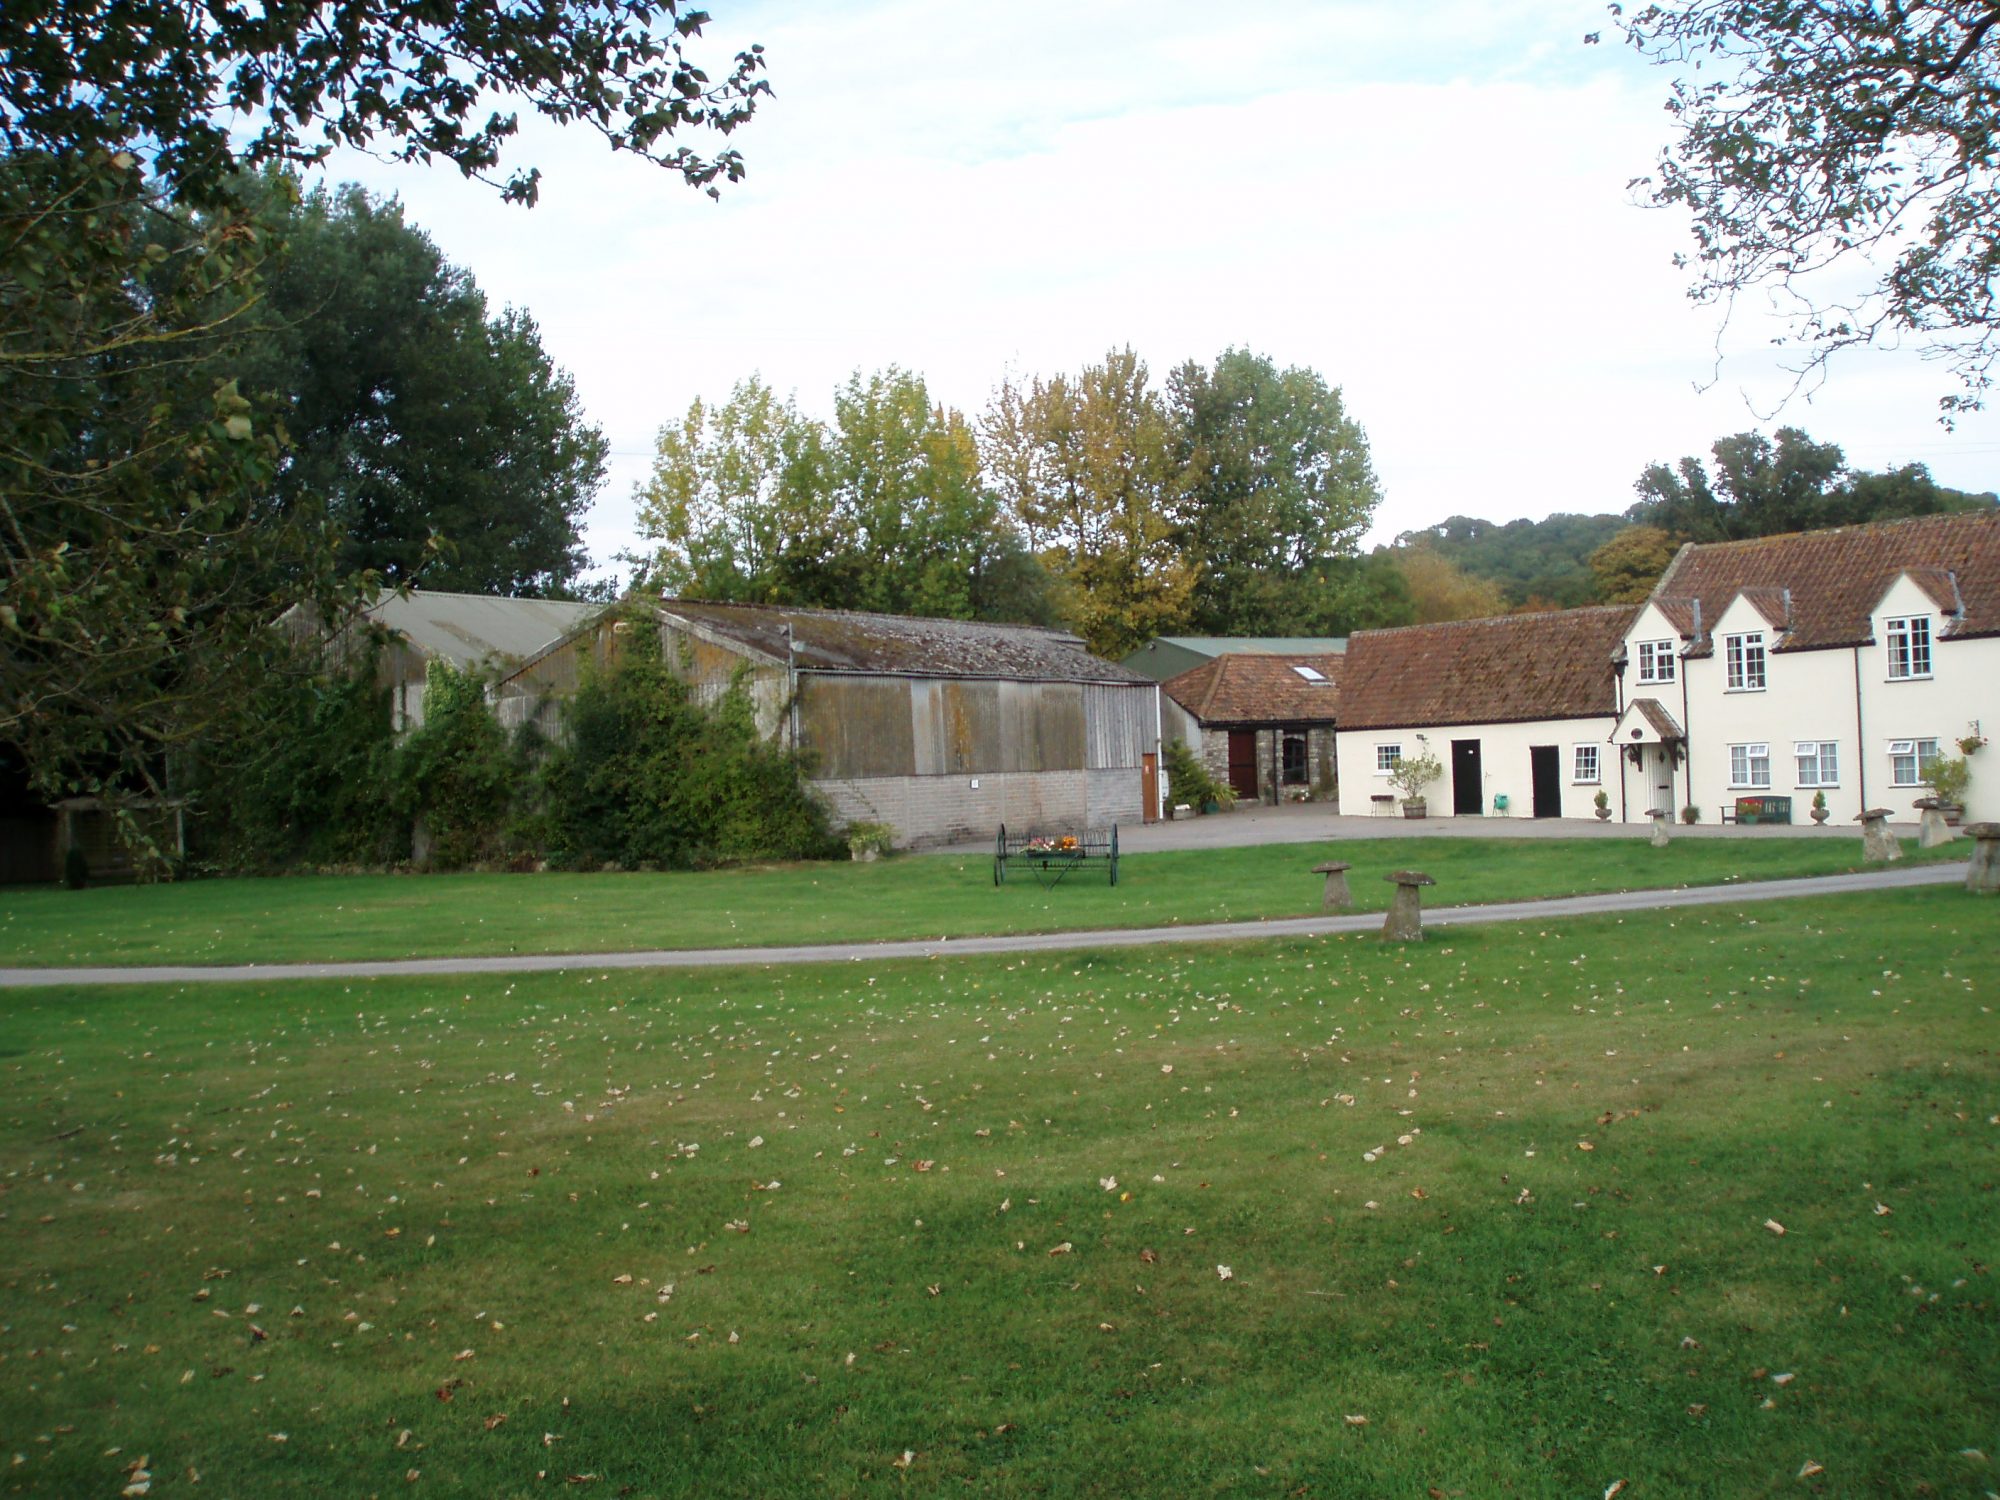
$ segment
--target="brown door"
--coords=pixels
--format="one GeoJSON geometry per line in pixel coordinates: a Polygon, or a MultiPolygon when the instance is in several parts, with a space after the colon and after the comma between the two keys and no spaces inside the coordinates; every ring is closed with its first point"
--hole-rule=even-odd
{"type": "Polygon", "coordinates": [[[1159,780],[1158,757],[1156,753],[1143,753],[1142,758],[1142,820],[1147,824],[1159,819],[1159,780]]]}
{"type": "Polygon", "coordinates": [[[1228,734],[1228,777],[1230,788],[1239,799],[1254,801],[1258,798],[1256,731],[1231,730],[1228,734]]]}

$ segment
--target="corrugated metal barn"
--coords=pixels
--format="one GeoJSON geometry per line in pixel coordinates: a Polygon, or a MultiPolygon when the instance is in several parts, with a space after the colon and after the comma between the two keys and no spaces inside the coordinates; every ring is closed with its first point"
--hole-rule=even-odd
{"type": "MultiPolygon", "coordinates": [[[[701,695],[719,695],[742,672],[762,729],[812,757],[816,784],[840,820],[887,823],[906,847],[991,836],[997,826],[1058,832],[1154,819],[1159,813],[1159,701],[1153,681],[1090,654],[1081,639],[1065,632],[1033,627],[766,606],[668,600],[654,608],[666,657],[701,695]]],[[[583,658],[605,653],[610,626],[600,622],[535,656],[499,684],[504,718],[524,715],[506,700],[559,699],[574,691],[583,658]]]]}

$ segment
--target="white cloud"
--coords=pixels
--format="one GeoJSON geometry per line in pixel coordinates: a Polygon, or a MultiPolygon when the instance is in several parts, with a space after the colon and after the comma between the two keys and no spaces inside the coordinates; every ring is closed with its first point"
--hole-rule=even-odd
{"type": "MultiPolygon", "coordinates": [[[[1448,2],[1412,10],[1392,4],[1198,6],[1183,4],[953,6],[857,2],[843,7],[754,5],[712,36],[723,54],[754,36],[767,43],[776,95],[737,138],[751,172],[716,205],[584,133],[529,124],[519,154],[545,168],[543,204],[527,214],[450,175],[343,161],[337,170],[388,191],[498,300],[527,306],[619,455],[589,534],[599,561],[632,542],[630,495],[658,426],[755,371],[818,411],[848,372],[898,363],[924,373],[939,399],[976,410],[1006,369],[1052,373],[1129,342],[1162,378],[1173,364],[1241,344],[1323,372],[1368,430],[1386,494],[1378,535],[1466,513],[1496,518],[1624,507],[1640,468],[1759,422],[1786,386],[1751,320],[1731,331],[1732,357],[1711,389],[1715,315],[1687,304],[1671,260],[1683,237],[1674,217],[1634,207],[1624,188],[1662,144],[1664,80],[1615,49],[1580,45],[1604,15],[1597,3],[1448,2]]],[[[1944,482],[1980,489],[2000,485],[2000,420],[1979,418],[1948,436],[1934,422],[1941,373],[1904,354],[1847,359],[1815,400],[1783,415],[1870,466],[1923,458],[1944,482]]]]}

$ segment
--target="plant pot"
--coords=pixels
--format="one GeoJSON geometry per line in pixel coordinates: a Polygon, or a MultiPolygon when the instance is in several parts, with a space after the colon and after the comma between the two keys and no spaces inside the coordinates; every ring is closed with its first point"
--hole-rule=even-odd
{"type": "Polygon", "coordinates": [[[1948,826],[1959,826],[1964,814],[1964,806],[1959,804],[1941,803],[1938,809],[1948,826]]]}
{"type": "Polygon", "coordinates": [[[1427,816],[1427,803],[1420,799],[1414,799],[1403,802],[1403,815],[1409,819],[1421,819],[1427,816]]]}
{"type": "Polygon", "coordinates": [[[1815,825],[1824,825],[1829,818],[1829,810],[1821,807],[1815,807],[1810,810],[1810,817],[1815,825]]]}
{"type": "Polygon", "coordinates": [[[1218,813],[1221,808],[1217,801],[1211,799],[1203,802],[1200,806],[1201,815],[1208,815],[1218,813]]]}
{"type": "Polygon", "coordinates": [[[1608,821],[1611,816],[1611,810],[1607,807],[1600,807],[1595,809],[1595,815],[1599,821],[1608,821]]]}

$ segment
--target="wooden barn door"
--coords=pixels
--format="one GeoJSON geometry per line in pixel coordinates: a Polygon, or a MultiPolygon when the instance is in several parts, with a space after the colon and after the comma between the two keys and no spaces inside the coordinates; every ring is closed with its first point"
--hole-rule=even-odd
{"type": "Polygon", "coordinates": [[[1159,759],[1157,753],[1147,752],[1142,754],[1142,820],[1146,823],[1157,822],[1160,816],[1159,759]]]}
{"type": "Polygon", "coordinates": [[[1254,801],[1258,799],[1257,764],[1257,737],[1254,730],[1230,730],[1228,734],[1228,777],[1230,788],[1240,800],[1254,801]]]}

